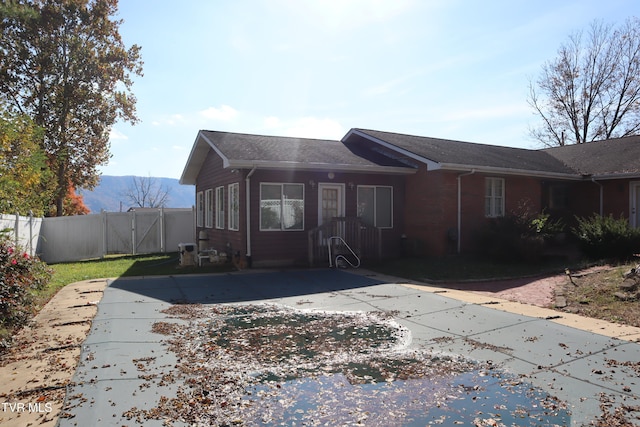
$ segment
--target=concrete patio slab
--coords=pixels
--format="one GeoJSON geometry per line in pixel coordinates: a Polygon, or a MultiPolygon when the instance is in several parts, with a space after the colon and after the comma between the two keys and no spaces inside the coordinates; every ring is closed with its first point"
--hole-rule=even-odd
{"type": "Polygon", "coordinates": [[[554,310],[533,305],[504,300],[475,293],[443,288],[426,284],[403,284],[405,286],[426,292],[435,293],[472,304],[487,305],[494,309],[527,316],[551,320],[556,323],[591,332],[630,341],[640,341],[640,328],[626,325],[616,324],[610,322],[569,313],[560,313],[554,310]]]}
{"type": "MultiPolygon", "coordinates": [[[[177,276],[166,278],[121,279],[111,282],[105,292],[89,335],[82,348],[81,362],[68,393],[68,412],[71,418],[60,418],[60,426],[89,425],[120,425],[135,424],[127,416],[132,408],[153,408],[164,397],[176,392],[176,384],[161,380],[171,373],[176,361],[162,341],[166,337],[150,332],[155,321],[176,322],[161,311],[175,303],[217,304],[222,303],[277,303],[296,308],[335,311],[386,311],[411,331],[411,347],[461,355],[482,361],[491,361],[497,366],[567,402],[572,414],[571,425],[583,425],[600,415],[599,400],[600,392],[630,406],[640,406],[640,381],[626,362],[640,361],[640,344],[558,323],[546,311],[525,307],[512,308],[503,301],[490,305],[487,297],[458,292],[439,291],[423,286],[409,286],[378,276],[326,269],[271,272],[244,272],[205,276],[177,276]]],[[[162,425],[152,423],[146,420],[144,425],[162,425]]],[[[634,331],[625,331],[627,337],[634,331]]]]}

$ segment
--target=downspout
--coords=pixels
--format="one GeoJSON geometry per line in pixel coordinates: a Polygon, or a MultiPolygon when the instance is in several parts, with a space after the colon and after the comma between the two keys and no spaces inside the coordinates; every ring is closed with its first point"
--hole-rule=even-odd
{"type": "Polygon", "coordinates": [[[460,174],[457,177],[457,253],[460,254],[461,250],[461,214],[462,216],[461,209],[461,177],[471,175],[475,173],[475,169],[473,169],[469,172],[460,174]]]}
{"type": "Polygon", "coordinates": [[[599,214],[602,218],[603,214],[603,185],[595,180],[592,176],[591,180],[593,183],[599,186],[599,214]]]}
{"type": "Polygon", "coordinates": [[[251,220],[250,197],[250,179],[253,174],[256,170],[256,166],[254,166],[245,178],[245,185],[246,207],[246,257],[248,265],[251,266],[251,220]]]}

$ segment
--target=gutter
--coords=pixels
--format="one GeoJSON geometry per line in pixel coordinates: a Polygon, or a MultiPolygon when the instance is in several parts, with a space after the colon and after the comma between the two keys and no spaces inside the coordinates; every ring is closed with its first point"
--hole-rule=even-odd
{"type": "Polygon", "coordinates": [[[628,173],[623,173],[625,172],[622,173],[616,173],[600,175],[591,175],[589,176],[593,179],[591,180],[596,179],[602,181],[602,180],[619,179],[635,179],[640,178],[640,173],[636,172],[628,173]]]}
{"type": "Polygon", "coordinates": [[[468,176],[473,174],[477,171],[473,168],[471,171],[457,175],[457,180],[457,253],[460,254],[461,250],[461,214],[462,216],[461,209],[461,177],[468,176]]]}
{"type": "Polygon", "coordinates": [[[306,163],[294,161],[276,161],[254,160],[229,160],[229,163],[222,164],[224,168],[246,169],[253,168],[279,170],[293,170],[316,171],[323,171],[330,170],[342,172],[365,173],[396,174],[403,174],[408,175],[416,173],[417,169],[409,167],[386,166],[370,165],[361,165],[330,163],[318,163],[310,162],[306,163]]]}
{"type": "MultiPolygon", "coordinates": [[[[582,180],[583,176],[576,174],[571,174],[555,172],[547,172],[531,170],[507,168],[477,166],[473,166],[473,171],[480,173],[507,175],[513,175],[534,177],[541,178],[551,178],[569,180],[582,180]]],[[[443,163],[442,164],[440,169],[454,171],[468,171],[470,166],[470,165],[443,163]]]]}
{"type": "Polygon", "coordinates": [[[246,207],[246,252],[245,256],[250,267],[251,264],[251,230],[250,191],[250,179],[254,172],[255,172],[258,167],[254,166],[250,171],[245,178],[245,185],[246,207]]]}
{"type": "Polygon", "coordinates": [[[596,181],[594,177],[592,177],[591,180],[593,183],[599,186],[599,214],[602,218],[603,214],[603,185],[600,183],[596,181]]]}

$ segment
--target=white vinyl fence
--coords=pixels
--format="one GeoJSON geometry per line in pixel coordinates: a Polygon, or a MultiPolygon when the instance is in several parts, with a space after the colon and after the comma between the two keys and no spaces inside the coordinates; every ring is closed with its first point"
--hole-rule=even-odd
{"type": "MultiPolygon", "coordinates": [[[[39,232],[32,232],[28,240],[37,255],[47,263],[64,262],[103,257],[108,254],[134,254],[176,252],[180,243],[191,243],[195,241],[194,215],[192,208],[187,209],[149,209],[127,212],[103,212],[99,214],[45,218],[26,218],[32,223],[35,219],[41,222],[39,232]]],[[[25,225],[14,216],[13,223],[8,228],[19,229],[19,235],[23,240],[18,241],[21,247],[27,247],[24,243],[25,225]],[[19,221],[21,226],[16,227],[19,221]]]]}
{"type": "Polygon", "coordinates": [[[0,214],[0,231],[4,230],[8,230],[7,234],[12,242],[26,252],[31,256],[37,255],[37,246],[43,219],[31,216],[26,217],[17,215],[12,215],[0,214]]]}

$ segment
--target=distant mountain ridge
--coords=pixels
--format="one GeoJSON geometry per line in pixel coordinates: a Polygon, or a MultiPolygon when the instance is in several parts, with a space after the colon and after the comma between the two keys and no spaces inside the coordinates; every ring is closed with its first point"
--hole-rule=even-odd
{"type": "MultiPolygon", "coordinates": [[[[95,189],[91,191],[81,189],[78,193],[82,195],[85,204],[90,210],[92,214],[99,213],[103,210],[113,212],[126,211],[133,206],[131,202],[126,196],[127,191],[133,187],[133,182],[134,176],[115,176],[103,175],[95,189]]],[[[178,179],[168,178],[151,177],[159,187],[168,189],[169,195],[165,208],[191,208],[195,203],[195,187],[190,185],[180,185],[178,179]]]]}

